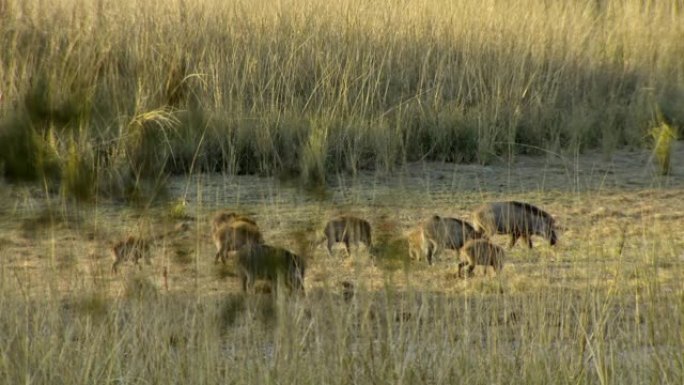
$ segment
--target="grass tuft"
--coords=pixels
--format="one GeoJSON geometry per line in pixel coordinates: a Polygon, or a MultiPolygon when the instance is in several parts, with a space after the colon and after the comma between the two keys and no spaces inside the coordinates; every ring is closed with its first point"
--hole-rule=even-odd
{"type": "MultiPolygon", "coordinates": [[[[142,273],[131,273],[131,274],[125,281],[124,297],[129,299],[146,300],[145,301],[158,299],[160,295],[158,287],[150,280],[150,278],[142,273]]],[[[142,260],[140,263],[144,263],[142,260]]]]}
{"type": "Polygon", "coordinates": [[[4,175],[9,180],[47,181],[52,183],[59,179],[59,156],[54,146],[54,133],[51,129],[46,131],[37,129],[26,116],[19,113],[10,115],[0,119],[0,161],[3,165],[4,175]]]}
{"type": "Polygon", "coordinates": [[[172,258],[173,262],[180,265],[189,266],[195,262],[195,254],[193,249],[191,249],[184,241],[183,243],[179,242],[178,243],[174,242],[172,245],[172,258]]]}
{"type": "Polygon", "coordinates": [[[111,305],[107,298],[101,293],[93,292],[91,293],[84,294],[65,304],[66,308],[73,311],[93,318],[101,319],[108,315],[111,305]]]}
{"type": "Polygon", "coordinates": [[[658,126],[651,129],[650,134],[653,141],[653,155],[657,161],[661,175],[668,175],[671,171],[671,165],[670,161],[671,159],[672,145],[675,140],[677,140],[677,132],[675,128],[663,122],[658,126]]]}
{"type": "Polygon", "coordinates": [[[82,201],[93,201],[96,191],[96,166],[93,159],[87,151],[80,150],[77,144],[72,141],[69,146],[68,151],[61,167],[62,174],[61,179],[61,184],[62,194],[66,197],[72,197],[82,201]]]}
{"type": "Polygon", "coordinates": [[[123,134],[123,146],[124,156],[136,179],[143,179],[158,178],[165,173],[165,168],[172,153],[170,139],[179,123],[171,110],[162,108],[137,114],[128,124],[123,134]]]}

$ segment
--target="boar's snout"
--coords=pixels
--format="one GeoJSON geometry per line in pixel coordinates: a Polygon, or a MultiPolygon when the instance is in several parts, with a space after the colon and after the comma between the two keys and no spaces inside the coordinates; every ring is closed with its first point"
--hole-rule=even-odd
{"type": "Polygon", "coordinates": [[[549,240],[551,246],[555,246],[557,244],[558,240],[556,232],[553,230],[552,230],[550,235],[549,240]]]}

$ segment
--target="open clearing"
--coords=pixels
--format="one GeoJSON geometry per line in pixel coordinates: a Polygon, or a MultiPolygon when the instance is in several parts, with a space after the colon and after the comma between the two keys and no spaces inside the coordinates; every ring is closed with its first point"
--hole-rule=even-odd
{"type": "MultiPolygon", "coordinates": [[[[518,157],[513,166],[498,164],[486,166],[427,163],[410,165],[396,175],[380,176],[370,173],[340,176],[323,199],[272,178],[246,176],[194,175],[170,180],[171,202],[186,198],[186,213],[193,229],[183,237],[161,241],[152,250],[152,266],[143,266],[142,273],[162,289],[202,295],[238,291],[238,281],[228,268],[222,279],[213,263],[215,250],[209,234],[209,220],[215,211],[227,208],[252,215],[262,227],[266,242],[308,254],[307,290],[319,287],[338,288],[341,281],[360,279],[371,288],[386,285],[457,293],[478,288],[477,283],[493,281],[478,270],[475,278],[468,281],[456,277],[457,254],[447,251],[431,269],[424,263],[403,264],[400,258],[372,265],[364,247],[347,259],[341,247],[333,258],[328,257],[323,245],[307,250],[295,241],[305,234],[307,242],[319,240],[326,219],[338,213],[355,213],[370,220],[377,239],[398,236],[413,224],[432,214],[469,218],[471,209],[484,202],[497,199],[528,200],[553,214],[564,229],[558,248],[551,248],[545,240],[536,237],[533,251],[517,244],[509,253],[504,270],[505,285],[512,291],[537,290],[548,286],[561,285],[581,288],[589,284],[609,287],[622,280],[620,287],[628,289],[647,265],[655,269],[659,282],[674,290],[682,290],[682,270],[684,262],[684,207],[682,170],[675,166],[671,177],[655,176],[647,152],[625,151],[614,154],[611,161],[599,154],[582,155],[578,159],[549,157],[518,157]],[[168,271],[168,282],[163,283],[163,270],[168,271]]],[[[0,226],[0,246],[4,287],[44,294],[48,282],[65,295],[93,285],[108,288],[115,297],[121,289],[122,278],[139,270],[129,262],[118,276],[110,273],[112,258],[107,247],[128,235],[161,233],[170,229],[179,219],[172,216],[168,203],[145,209],[133,209],[111,202],[76,207],[61,203],[59,197],[48,198],[39,190],[13,186],[6,190],[0,226]]],[[[673,165],[684,164],[684,146],[678,145],[673,155],[673,165]]],[[[496,236],[495,241],[506,246],[508,237],[496,236]]]]}

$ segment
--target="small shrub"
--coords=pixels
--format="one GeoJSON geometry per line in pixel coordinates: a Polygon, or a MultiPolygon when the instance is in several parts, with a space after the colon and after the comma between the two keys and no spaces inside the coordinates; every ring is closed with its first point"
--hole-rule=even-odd
{"type": "Polygon", "coordinates": [[[168,218],[174,220],[189,220],[193,218],[187,214],[187,200],[183,199],[179,199],[173,202],[170,202],[167,213],[168,218]]]}
{"type": "Polygon", "coordinates": [[[251,323],[257,321],[266,326],[271,326],[275,323],[277,316],[276,300],[274,296],[246,296],[242,294],[231,294],[220,303],[219,322],[222,327],[229,327],[233,326],[239,321],[241,317],[246,317],[245,321],[251,323]]]}
{"type": "Polygon", "coordinates": [[[179,243],[175,243],[171,246],[173,251],[172,260],[176,263],[180,265],[191,265],[194,261],[194,255],[192,250],[184,245],[179,243]]]}
{"type": "Polygon", "coordinates": [[[66,197],[72,197],[78,200],[85,201],[93,200],[96,190],[96,177],[95,164],[88,150],[85,151],[77,145],[75,141],[71,141],[65,161],[61,164],[61,188],[62,194],[66,197]]]}
{"type": "Polygon", "coordinates": [[[126,128],[123,143],[124,156],[137,179],[157,179],[164,174],[166,164],[170,156],[171,144],[169,138],[172,130],[175,130],[179,123],[177,119],[170,110],[162,108],[138,114],[131,121],[126,128]]]}
{"type": "Polygon", "coordinates": [[[102,293],[96,292],[90,292],[74,299],[64,305],[67,310],[72,310],[74,313],[81,314],[91,317],[101,318],[107,314],[109,310],[109,303],[106,297],[102,293]]]}
{"type": "Polygon", "coordinates": [[[219,318],[219,324],[223,327],[229,327],[234,325],[240,315],[244,313],[246,309],[245,300],[245,296],[241,294],[230,294],[220,303],[219,318]]]}
{"type": "Polygon", "coordinates": [[[43,179],[54,181],[58,178],[59,172],[58,155],[51,143],[55,141],[51,140],[53,134],[50,130],[43,132],[39,132],[26,116],[20,114],[11,116],[0,122],[0,162],[3,166],[5,176],[10,180],[19,180],[32,181],[43,179]]]}
{"type": "Polygon", "coordinates": [[[376,257],[376,265],[383,270],[394,271],[408,268],[411,262],[408,250],[408,243],[405,237],[392,239],[378,244],[374,247],[373,253],[376,257]]]}
{"type": "Polygon", "coordinates": [[[140,274],[134,274],[126,280],[124,297],[131,299],[156,299],[159,295],[159,290],[153,282],[151,282],[149,278],[140,274]]]}
{"type": "Polygon", "coordinates": [[[677,134],[676,129],[664,122],[658,126],[651,129],[650,134],[653,140],[653,155],[657,160],[660,172],[663,175],[668,175],[671,170],[671,162],[670,164],[672,143],[677,139],[677,134]]]}
{"type": "Polygon", "coordinates": [[[324,123],[313,124],[311,128],[308,141],[304,145],[302,152],[302,156],[300,160],[300,169],[302,181],[304,186],[320,186],[325,184],[326,166],[326,159],[328,135],[328,126],[324,123]]]}

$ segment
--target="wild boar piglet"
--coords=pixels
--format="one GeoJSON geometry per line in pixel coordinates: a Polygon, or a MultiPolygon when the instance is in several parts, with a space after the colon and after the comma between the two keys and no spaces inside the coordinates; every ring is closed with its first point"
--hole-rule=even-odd
{"type": "Polygon", "coordinates": [[[458,251],[468,240],[481,238],[483,234],[479,232],[469,223],[464,220],[458,218],[442,217],[437,215],[433,215],[422,223],[422,249],[426,257],[429,264],[432,264],[434,257],[440,254],[442,250],[448,249],[458,251]]]}
{"type": "Polygon", "coordinates": [[[505,251],[501,247],[494,244],[485,239],[475,239],[467,242],[460,251],[462,257],[464,261],[460,262],[458,266],[458,275],[461,276],[462,269],[465,265],[469,265],[468,274],[472,274],[476,266],[481,265],[485,267],[485,276],[488,268],[486,267],[491,266],[497,274],[502,270],[505,257],[505,251]]]}
{"type": "Polygon", "coordinates": [[[370,250],[372,249],[372,243],[371,226],[369,222],[363,219],[356,217],[347,215],[343,215],[334,218],[327,222],[323,231],[324,239],[327,240],[327,246],[328,254],[332,256],[332,251],[333,245],[339,242],[344,242],[347,254],[350,254],[350,244],[358,245],[362,243],[370,250]]]}

